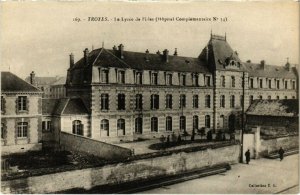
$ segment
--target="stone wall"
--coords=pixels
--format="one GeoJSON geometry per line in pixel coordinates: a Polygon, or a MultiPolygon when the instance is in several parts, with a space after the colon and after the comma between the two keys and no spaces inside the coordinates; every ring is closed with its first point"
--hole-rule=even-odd
{"type": "Polygon", "coordinates": [[[233,145],[214,149],[207,149],[199,151],[187,153],[183,152],[178,153],[174,153],[171,155],[153,158],[137,160],[125,163],[121,163],[109,165],[102,167],[98,167],[59,173],[20,179],[6,181],[2,181],[1,185],[3,193],[50,193],[56,191],[61,191],[74,188],[80,188],[89,189],[95,186],[110,184],[115,184],[154,177],[173,175],[192,170],[215,165],[222,163],[231,163],[229,164],[237,163],[239,158],[240,149],[240,145],[233,145]]]}
{"type": "Polygon", "coordinates": [[[60,139],[59,141],[61,149],[69,151],[77,151],[86,153],[101,157],[102,158],[112,160],[118,159],[122,159],[130,156],[131,154],[131,150],[129,149],[99,141],[95,140],[85,137],[68,133],[64,132],[60,132],[60,139]]]}
{"type": "Polygon", "coordinates": [[[281,146],[284,150],[286,150],[291,148],[295,148],[299,147],[299,136],[297,135],[295,136],[289,136],[281,137],[273,139],[261,139],[261,143],[260,150],[261,155],[267,154],[269,153],[278,151],[281,146]]]}

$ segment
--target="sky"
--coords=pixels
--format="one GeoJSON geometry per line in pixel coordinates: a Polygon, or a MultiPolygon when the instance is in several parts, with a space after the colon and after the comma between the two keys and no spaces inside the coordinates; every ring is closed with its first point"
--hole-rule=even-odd
{"type": "Polygon", "coordinates": [[[168,49],[172,55],[174,48],[178,48],[178,56],[197,57],[208,42],[210,37],[210,33],[227,36],[227,40],[233,49],[237,51],[242,61],[250,60],[258,63],[265,59],[266,64],[279,65],[285,65],[288,56],[291,64],[299,64],[299,4],[295,2],[194,2],[160,2],[138,3],[134,1],[128,2],[53,2],[38,2],[0,2],[0,63],[2,71],[10,71],[23,78],[29,75],[31,71],[35,71],[36,76],[65,76],[69,67],[69,54],[73,52],[76,61],[83,57],[83,50],[102,47],[110,49],[115,45],[124,44],[125,50],[143,52],[147,49],[152,53],[168,49]],[[153,18],[157,17],[174,18],[175,21],[162,22],[144,21],[113,21],[117,18],[133,19],[145,17],[153,18]],[[191,17],[206,19],[216,17],[217,21],[176,21],[176,17],[183,18],[191,17]],[[106,17],[108,21],[88,21],[88,17],[106,17]],[[80,22],[73,20],[80,18],[80,22]]]}

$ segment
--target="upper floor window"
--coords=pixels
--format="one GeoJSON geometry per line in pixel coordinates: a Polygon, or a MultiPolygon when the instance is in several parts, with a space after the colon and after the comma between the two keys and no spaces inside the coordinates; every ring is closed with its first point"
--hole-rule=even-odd
{"type": "Polygon", "coordinates": [[[250,84],[249,82],[250,88],[252,88],[254,87],[254,82],[253,78],[250,78],[250,84]]]}
{"type": "Polygon", "coordinates": [[[151,97],[151,109],[159,109],[159,95],[155,94],[152,94],[151,97]]]}
{"type": "Polygon", "coordinates": [[[262,88],[263,88],[263,79],[259,79],[259,87],[262,88]]]}
{"type": "Polygon", "coordinates": [[[268,86],[271,90],[272,86],[272,82],[269,78],[268,82],[268,86]]]}
{"type": "Polygon", "coordinates": [[[153,85],[157,85],[158,83],[158,74],[154,72],[155,73],[151,73],[151,84],[153,85]]]}
{"type": "Polygon", "coordinates": [[[292,89],[296,89],[296,82],[294,81],[292,81],[292,89]]]}
{"type": "Polygon", "coordinates": [[[4,123],[1,123],[1,139],[4,139],[5,138],[5,134],[4,136],[5,132],[4,127],[4,123]]]}
{"type": "Polygon", "coordinates": [[[206,95],[205,98],[205,106],[206,108],[210,108],[210,95],[206,95]]]}
{"type": "Polygon", "coordinates": [[[100,74],[101,82],[104,83],[108,83],[108,70],[104,70],[106,69],[102,70],[101,71],[101,76],[100,74]]]}
{"type": "Polygon", "coordinates": [[[19,122],[17,125],[17,137],[19,138],[23,138],[28,136],[28,123],[26,122],[19,122]]]}
{"type": "Polygon", "coordinates": [[[1,111],[4,111],[4,98],[5,97],[1,96],[1,111]]]}
{"type": "Polygon", "coordinates": [[[233,75],[231,78],[231,87],[235,87],[235,77],[233,75]]]}
{"type": "Polygon", "coordinates": [[[118,71],[118,83],[124,84],[125,82],[125,71],[118,71]]]}
{"type": "Polygon", "coordinates": [[[136,84],[142,84],[142,72],[136,72],[136,84]]]}
{"type": "Polygon", "coordinates": [[[26,111],[27,109],[27,97],[25,96],[18,96],[18,110],[21,111],[26,111]]]}
{"type": "Polygon", "coordinates": [[[52,127],[51,122],[52,121],[42,121],[42,130],[45,131],[51,131],[51,125],[52,127]]]}
{"type": "Polygon", "coordinates": [[[220,98],[220,106],[221,108],[225,108],[225,95],[221,95],[220,98]]]}
{"type": "Polygon", "coordinates": [[[136,94],[136,104],[135,109],[138,110],[142,110],[143,106],[142,98],[142,94],[136,94]]]}
{"type": "Polygon", "coordinates": [[[240,106],[242,107],[244,103],[244,100],[243,95],[240,95],[240,106]]]}
{"type": "Polygon", "coordinates": [[[118,94],[118,110],[125,110],[125,94],[118,94]]]}
{"type": "Polygon", "coordinates": [[[192,85],[195,86],[199,86],[198,83],[199,75],[197,74],[193,74],[192,77],[192,85]]]}
{"type": "Polygon", "coordinates": [[[72,133],[75,134],[79,135],[83,135],[83,125],[80,120],[76,120],[72,122],[72,133]]]}
{"type": "Polygon", "coordinates": [[[235,107],[235,97],[236,96],[232,95],[230,97],[230,107],[233,108],[235,107]]]}
{"type": "Polygon", "coordinates": [[[166,73],[166,85],[172,85],[172,74],[168,73],[167,75],[166,73]]]}
{"type": "Polygon", "coordinates": [[[185,74],[181,74],[180,77],[180,84],[181,86],[185,86],[186,84],[186,75],[185,74]]]}
{"type": "Polygon", "coordinates": [[[207,86],[211,86],[210,77],[211,76],[205,76],[205,85],[207,86]]]}
{"type": "Polygon", "coordinates": [[[280,87],[280,81],[278,80],[276,80],[276,86],[278,90],[280,87]]]}
{"type": "Polygon", "coordinates": [[[284,81],[285,89],[289,88],[288,87],[288,81],[284,81]]]}
{"type": "Polygon", "coordinates": [[[166,108],[171,109],[172,109],[172,95],[171,94],[167,94],[166,97],[166,108]]]}
{"type": "Polygon", "coordinates": [[[172,117],[168,116],[167,118],[166,116],[166,131],[172,131],[172,117]]]}
{"type": "Polygon", "coordinates": [[[107,94],[101,94],[101,110],[108,110],[109,108],[109,95],[107,94]]]}
{"type": "Polygon", "coordinates": [[[180,103],[179,107],[181,108],[185,108],[186,106],[186,96],[183,94],[181,94],[180,97],[180,103]]]}
{"type": "Polygon", "coordinates": [[[152,117],[151,120],[151,131],[154,132],[158,132],[158,118],[156,117],[152,117]]]}
{"type": "Polygon", "coordinates": [[[221,87],[225,87],[225,76],[222,75],[221,78],[221,82],[220,80],[221,84],[220,82],[221,86],[221,87]]]}
{"type": "Polygon", "coordinates": [[[198,95],[193,95],[193,108],[198,108],[199,106],[199,100],[198,95]]]}
{"type": "Polygon", "coordinates": [[[102,132],[104,132],[104,135],[109,136],[109,121],[106,119],[105,119],[101,120],[101,122],[100,127],[102,132]]]}

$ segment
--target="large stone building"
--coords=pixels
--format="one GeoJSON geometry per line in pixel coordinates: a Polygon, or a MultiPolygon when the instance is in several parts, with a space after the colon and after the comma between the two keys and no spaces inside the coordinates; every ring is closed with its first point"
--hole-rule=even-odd
{"type": "Polygon", "coordinates": [[[37,150],[41,149],[41,125],[42,113],[41,106],[42,92],[37,88],[31,85],[10,72],[1,72],[1,151],[2,155],[10,153],[27,151],[30,150],[37,150]]]}
{"type": "Polygon", "coordinates": [[[151,138],[174,132],[178,133],[186,131],[190,133],[195,129],[205,127],[214,131],[233,131],[241,128],[241,113],[243,105],[246,110],[253,99],[291,99],[297,97],[297,81],[298,77],[297,70],[288,63],[284,66],[275,66],[267,65],[263,60],[260,65],[248,62],[244,63],[240,60],[237,52],[232,49],[224,36],[211,35],[209,42],[197,58],[179,56],[176,49],[171,56],[168,50],[151,54],[148,50],[144,53],[125,51],[122,44],[112,50],[101,48],[90,51],[85,48],[83,57],[75,64],[73,54],[70,55],[70,68],[68,69],[66,85],[68,98],[81,98],[88,113],[88,120],[69,120],[66,128],[62,131],[77,132],[75,128],[80,128],[81,134],[104,141],[116,141],[141,138],[151,138]]]}

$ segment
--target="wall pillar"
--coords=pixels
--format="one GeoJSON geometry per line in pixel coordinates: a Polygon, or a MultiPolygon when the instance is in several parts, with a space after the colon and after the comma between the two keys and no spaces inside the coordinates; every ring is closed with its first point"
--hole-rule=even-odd
{"type": "Polygon", "coordinates": [[[254,158],[257,159],[261,157],[259,156],[261,143],[260,138],[260,126],[257,127],[252,129],[252,130],[254,133],[254,158]]]}

